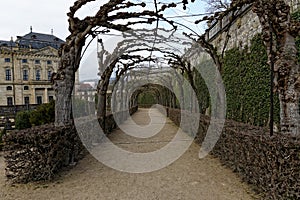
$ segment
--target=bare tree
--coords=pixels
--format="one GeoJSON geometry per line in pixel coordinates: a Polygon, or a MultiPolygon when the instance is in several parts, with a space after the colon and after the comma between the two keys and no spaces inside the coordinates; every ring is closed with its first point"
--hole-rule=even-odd
{"type": "Polygon", "coordinates": [[[228,0],[206,0],[206,2],[208,6],[207,7],[207,11],[209,12],[213,12],[211,13],[227,10],[230,6],[230,1],[228,0]]]}
{"type": "MultiPolygon", "coordinates": [[[[194,38],[194,41],[198,44],[211,56],[219,71],[222,71],[222,60],[228,41],[230,37],[229,30],[239,11],[246,5],[252,5],[253,11],[258,15],[263,31],[263,39],[267,47],[267,51],[269,56],[269,64],[274,63],[275,84],[276,88],[279,93],[281,117],[281,130],[285,133],[300,134],[299,127],[300,126],[298,109],[299,103],[300,78],[299,73],[299,64],[297,58],[297,51],[295,43],[295,37],[299,35],[300,26],[298,22],[293,21],[290,16],[290,8],[284,0],[233,0],[229,7],[227,1],[219,0],[208,0],[217,11],[210,14],[203,14],[206,15],[195,23],[221,20],[225,16],[230,14],[229,23],[226,30],[227,34],[223,48],[218,49],[210,43],[205,34],[200,35],[190,28],[190,30],[193,34],[185,34],[190,38],[194,38]]],[[[71,8],[68,14],[69,18],[69,29],[71,33],[67,39],[60,52],[61,60],[58,72],[54,77],[54,86],[56,94],[56,124],[64,124],[70,122],[72,118],[71,105],[71,96],[75,78],[75,73],[79,66],[83,47],[88,36],[95,37],[95,29],[100,27],[100,31],[111,30],[116,30],[122,32],[130,30],[135,24],[150,24],[155,23],[158,29],[159,20],[163,20],[174,26],[189,27],[179,22],[168,20],[164,15],[164,11],[168,8],[172,8],[182,4],[185,10],[188,4],[195,1],[184,0],[167,4],[153,0],[154,8],[147,10],[146,3],[143,2],[133,3],[133,1],[126,2],[123,0],[112,0],[100,7],[95,16],[91,16],[80,19],[74,16],[80,8],[93,0],[77,0],[71,8]],[[144,7],[141,12],[134,12],[130,9],[137,7],[144,7]]],[[[180,69],[188,71],[189,65],[183,64],[187,67],[180,69]]],[[[156,37],[153,46],[153,48],[158,42],[156,37]]]]}
{"type": "Polygon", "coordinates": [[[77,12],[85,5],[96,0],[77,0],[71,8],[68,14],[69,29],[70,33],[60,51],[61,60],[59,64],[59,68],[57,72],[53,77],[55,93],[56,93],[56,100],[55,113],[56,117],[55,121],[56,125],[63,125],[72,122],[72,106],[71,99],[75,78],[75,72],[78,70],[82,54],[82,50],[89,35],[95,37],[94,31],[96,27],[104,29],[116,30],[121,32],[129,30],[136,24],[150,24],[156,21],[158,19],[169,21],[164,18],[162,13],[164,12],[166,8],[175,7],[176,3],[155,5],[157,9],[153,11],[145,9],[143,9],[139,12],[133,12],[129,9],[137,7],[145,8],[147,4],[143,2],[141,3],[126,2],[125,0],[111,0],[100,7],[98,12],[93,16],[88,16],[83,19],[76,17],[77,12]]]}
{"type": "MultiPolygon", "coordinates": [[[[230,13],[234,13],[240,10],[244,5],[252,5],[252,11],[258,15],[262,27],[263,39],[267,48],[267,51],[270,65],[274,62],[274,69],[273,71],[275,75],[274,81],[276,90],[279,92],[280,107],[280,123],[282,133],[290,133],[294,135],[299,135],[300,133],[299,99],[300,95],[300,73],[299,64],[297,58],[297,52],[295,40],[298,35],[299,37],[300,23],[292,20],[290,14],[290,8],[284,0],[233,0],[228,8],[222,12],[216,12],[212,15],[206,15],[195,23],[205,22],[203,21],[210,22],[219,20],[230,13]]],[[[194,40],[203,47],[206,52],[210,55],[221,72],[222,70],[222,58],[224,54],[225,46],[221,49],[216,47],[208,41],[204,34],[199,36],[194,40]]],[[[229,32],[230,24],[225,32],[227,32],[226,42],[230,38],[229,32]]],[[[232,22],[236,17],[231,17],[230,21],[232,22]]],[[[211,1],[220,5],[220,2],[211,1]]]]}

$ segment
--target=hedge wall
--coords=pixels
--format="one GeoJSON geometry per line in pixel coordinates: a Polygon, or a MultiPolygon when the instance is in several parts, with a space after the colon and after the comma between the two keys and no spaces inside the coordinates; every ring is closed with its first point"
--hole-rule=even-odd
{"type": "MultiPolygon", "coordinates": [[[[13,183],[25,183],[35,181],[48,180],[52,179],[57,172],[63,167],[77,161],[81,156],[84,149],[82,142],[83,141],[85,146],[92,146],[94,142],[100,142],[94,140],[93,135],[89,135],[89,133],[96,133],[90,130],[94,129],[93,122],[87,117],[84,118],[80,118],[81,126],[73,126],[56,127],[52,124],[37,126],[28,129],[20,130],[16,130],[8,133],[3,137],[4,145],[6,168],[6,177],[13,183]],[[78,133],[81,134],[79,138],[78,133]]],[[[105,120],[105,126],[104,131],[107,134],[117,127],[115,120],[112,114],[108,114],[105,120]]],[[[128,116],[128,111],[120,112],[115,115],[118,121],[123,122],[128,116]]],[[[135,107],[130,109],[130,115],[137,111],[137,107],[135,107]]]]}
{"type": "Polygon", "coordinates": [[[26,183],[31,181],[46,180],[50,180],[58,170],[74,161],[78,160],[83,147],[77,134],[74,126],[56,127],[52,124],[48,124],[46,125],[38,126],[31,128],[7,133],[4,137],[4,145],[6,168],[6,177],[13,183],[26,183]]]}
{"type": "MultiPolygon", "coordinates": [[[[268,132],[266,132],[263,128],[242,123],[236,122],[231,120],[227,120],[225,126],[221,135],[211,154],[219,158],[223,164],[227,166],[240,175],[243,179],[245,181],[253,185],[253,188],[262,195],[263,199],[300,199],[300,137],[295,137],[288,135],[275,134],[274,136],[270,137],[268,132]]],[[[197,143],[201,144],[206,135],[206,132],[210,123],[210,117],[201,115],[199,125],[199,129],[196,138],[197,143]]],[[[168,108],[167,110],[168,116],[177,125],[179,125],[181,114],[180,110],[168,108]]]]}

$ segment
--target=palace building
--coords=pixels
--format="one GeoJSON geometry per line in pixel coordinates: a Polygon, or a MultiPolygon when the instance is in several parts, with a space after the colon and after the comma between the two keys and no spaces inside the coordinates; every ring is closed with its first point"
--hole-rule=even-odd
{"type": "Polygon", "coordinates": [[[51,79],[52,73],[57,70],[59,61],[58,50],[61,45],[65,42],[52,34],[47,34],[32,32],[31,28],[31,32],[23,36],[17,36],[16,40],[11,39],[10,41],[0,41],[0,98],[0,106],[11,105],[41,104],[46,103],[54,99],[54,91],[52,87],[51,79]]]}

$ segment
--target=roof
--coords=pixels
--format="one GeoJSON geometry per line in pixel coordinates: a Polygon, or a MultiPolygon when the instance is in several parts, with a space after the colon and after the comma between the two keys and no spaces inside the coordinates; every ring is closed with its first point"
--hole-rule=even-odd
{"type": "Polygon", "coordinates": [[[89,91],[94,90],[92,86],[91,85],[86,83],[82,83],[81,85],[80,83],[79,90],[82,91],[89,91]]]}
{"type": "Polygon", "coordinates": [[[53,35],[46,34],[33,32],[31,32],[23,36],[17,36],[16,44],[17,43],[18,43],[20,47],[27,48],[40,49],[45,47],[50,46],[56,49],[60,48],[60,47],[62,43],[63,45],[64,41],[57,37],[53,35]]]}
{"type": "Polygon", "coordinates": [[[0,40],[0,46],[13,47],[17,46],[16,45],[16,43],[12,41],[8,41],[0,40]]]}

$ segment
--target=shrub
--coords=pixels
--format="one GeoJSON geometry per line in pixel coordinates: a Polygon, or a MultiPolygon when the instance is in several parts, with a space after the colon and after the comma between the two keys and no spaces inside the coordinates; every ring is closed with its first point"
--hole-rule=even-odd
{"type": "Polygon", "coordinates": [[[23,112],[18,112],[16,116],[15,123],[15,125],[16,129],[20,130],[28,128],[31,128],[30,118],[31,112],[29,111],[21,111],[23,112]]]}
{"type": "Polygon", "coordinates": [[[44,124],[51,123],[55,121],[55,103],[56,102],[52,101],[51,102],[47,104],[43,104],[39,106],[36,110],[32,111],[31,112],[29,120],[30,120],[30,124],[33,126],[43,125],[44,124]]]}
{"type": "Polygon", "coordinates": [[[5,129],[4,129],[0,131],[0,152],[2,150],[3,142],[2,137],[5,135],[6,131],[5,129]]]}

